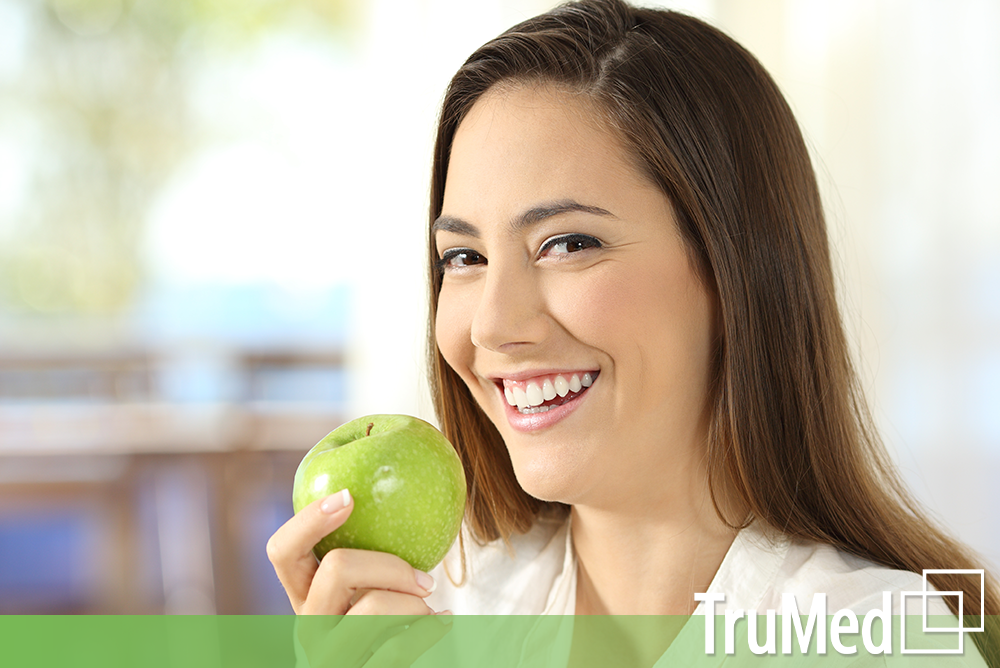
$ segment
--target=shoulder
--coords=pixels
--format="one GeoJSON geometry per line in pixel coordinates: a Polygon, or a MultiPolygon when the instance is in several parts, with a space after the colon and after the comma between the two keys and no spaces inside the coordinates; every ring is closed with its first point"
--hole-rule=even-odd
{"type": "MultiPolygon", "coordinates": [[[[827,544],[793,538],[765,528],[749,527],[738,535],[708,591],[725,595],[723,606],[726,610],[765,611],[773,610],[779,614],[789,613],[784,604],[788,595],[793,596],[798,614],[809,614],[818,594],[826,596],[825,614],[830,615],[849,610],[859,618],[875,611],[877,615],[921,614],[925,592],[937,591],[920,574],[887,567],[849,553],[827,544]]],[[[970,639],[965,638],[965,653],[953,651],[954,633],[911,634],[907,631],[908,642],[926,643],[936,654],[929,664],[985,668],[985,663],[970,639]]],[[[943,628],[956,628],[959,624],[941,596],[926,596],[927,612],[931,615],[946,615],[953,618],[953,623],[936,623],[943,628]]],[[[912,655],[872,656],[873,665],[911,665],[912,655]]]]}
{"type": "MultiPolygon", "coordinates": [[[[766,528],[750,526],[738,535],[717,576],[721,592],[733,594],[733,600],[727,595],[727,607],[782,611],[782,595],[793,595],[800,611],[808,610],[816,594],[826,594],[828,612],[850,610],[859,614],[884,607],[884,597],[887,592],[891,600],[892,613],[899,613],[903,592],[921,592],[924,586],[922,574],[890,568],[848,553],[828,544],[794,538],[766,528]],[[740,586],[739,572],[753,571],[751,586],[740,586]]],[[[947,607],[939,597],[932,597],[928,602],[935,613],[948,614],[947,607]]]]}
{"type": "Polygon", "coordinates": [[[541,614],[546,608],[551,591],[564,570],[567,552],[568,521],[556,513],[541,514],[527,533],[511,536],[508,542],[497,540],[483,545],[477,544],[463,527],[463,542],[465,554],[465,570],[463,578],[461,546],[457,542],[440,565],[431,571],[438,587],[426,601],[435,610],[451,609],[455,614],[541,614]]]}
{"type": "MultiPolygon", "coordinates": [[[[828,610],[832,612],[848,609],[860,615],[877,608],[884,609],[884,595],[889,594],[893,614],[899,614],[903,592],[919,592],[925,587],[922,575],[908,571],[890,568],[848,553],[830,545],[792,539],[787,556],[775,580],[774,594],[780,596],[779,591],[795,594],[801,610],[802,599],[811,599],[815,593],[826,593],[828,610]]],[[[940,599],[935,599],[945,613],[948,609],[940,599]]]]}

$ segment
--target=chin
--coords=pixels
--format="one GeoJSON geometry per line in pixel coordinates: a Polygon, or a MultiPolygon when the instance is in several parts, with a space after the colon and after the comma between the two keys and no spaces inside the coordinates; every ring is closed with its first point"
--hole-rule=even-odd
{"type": "Polygon", "coordinates": [[[571,465],[534,458],[530,461],[524,461],[518,458],[512,457],[512,462],[516,478],[522,489],[531,496],[543,501],[573,504],[579,498],[582,487],[579,472],[571,465]]]}

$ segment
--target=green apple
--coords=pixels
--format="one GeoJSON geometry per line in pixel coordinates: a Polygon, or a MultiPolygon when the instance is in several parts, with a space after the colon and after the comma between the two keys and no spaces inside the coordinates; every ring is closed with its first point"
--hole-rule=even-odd
{"type": "Polygon", "coordinates": [[[441,432],[425,421],[405,415],[373,415],[353,420],[330,432],[305,455],[295,474],[293,490],[293,505],[296,513],[312,502],[346,488],[354,499],[354,508],[347,522],[316,545],[313,552],[320,558],[333,548],[345,547],[389,552],[402,558],[420,570],[428,571],[441,561],[457,536],[464,513],[466,485],[463,467],[454,448],[441,432]]]}

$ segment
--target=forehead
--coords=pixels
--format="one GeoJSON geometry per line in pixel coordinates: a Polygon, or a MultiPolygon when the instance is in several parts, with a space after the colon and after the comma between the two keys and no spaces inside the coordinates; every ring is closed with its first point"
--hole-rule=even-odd
{"type": "Polygon", "coordinates": [[[635,191],[656,188],[635,167],[617,134],[610,127],[596,103],[585,95],[542,85],[518,85],[491,89],[476,102],[458,128],[453,141],[446,181],[443,213],[481,218],[510,212],[497,209],[526,206],[538,201],[572,199],[605,206],[630,197],[635,191]],[[450,211],[457,206],[462,211],[450,211]]]}
{"type": "Polygon", "coordinates": [[[544,84],[523,84],[510,82],[493,86],[476,101],[456,131],[455,144],[479,140],[481,150],[487,142],[503,146],[505,139],[514,139],[504,135],[510,131],[516,131],[518,139],[537,144],[544,148],[559,148],[567,139],[573,144],[589,142],[601,135],[602,144],[607,131],[604,126],[604,117],[595,102],[587,95],[544,84]]]}

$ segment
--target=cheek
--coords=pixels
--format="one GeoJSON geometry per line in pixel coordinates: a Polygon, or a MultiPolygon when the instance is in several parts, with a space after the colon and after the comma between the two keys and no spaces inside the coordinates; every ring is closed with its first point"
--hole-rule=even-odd
{"type": "Polygon", "coordinates": [[[455,371],[468,380],[465,370],[470,362],[472,350],[471,337],[471,324],[472,310],[462,306],[462,301],[454,290],[444,286],[440,294],[435,322],[435,338],[440,351],[447,362],[455,371]]]}
{"type": "MultiPolygon", "coordinates": [[[[701,384],[706,374],[711,347],[713,314],[711,302],[699,281],[682,265],[672,271],[661,268],[638,272],[619,263],[609,263],[585,281],[577,282],[563,294],[555,295],[551,303],[557,318],[578,339],[610,355],[622,380],[652,382],[644,376],[655,369],[656,375],[701,384]]],[[[663,267],[663,259],[647,263],[648,267],[663,267]]]]}
{"type": "Polygon", "coordinates": [[[562,325],[573,338],[610,354],[619,349],[619,340],[636,341],[634,335],[629,336],[628,332],[640,329],[644,323],[636,321],[636,315],[642,315],[641,298],[637,293],[637,285],[635,273],[627,271],[621,263],[608,262],[594,268],[584,276],[565,281],[553,281],[548,290],[548,307],[554,319],[562,325]]]}

